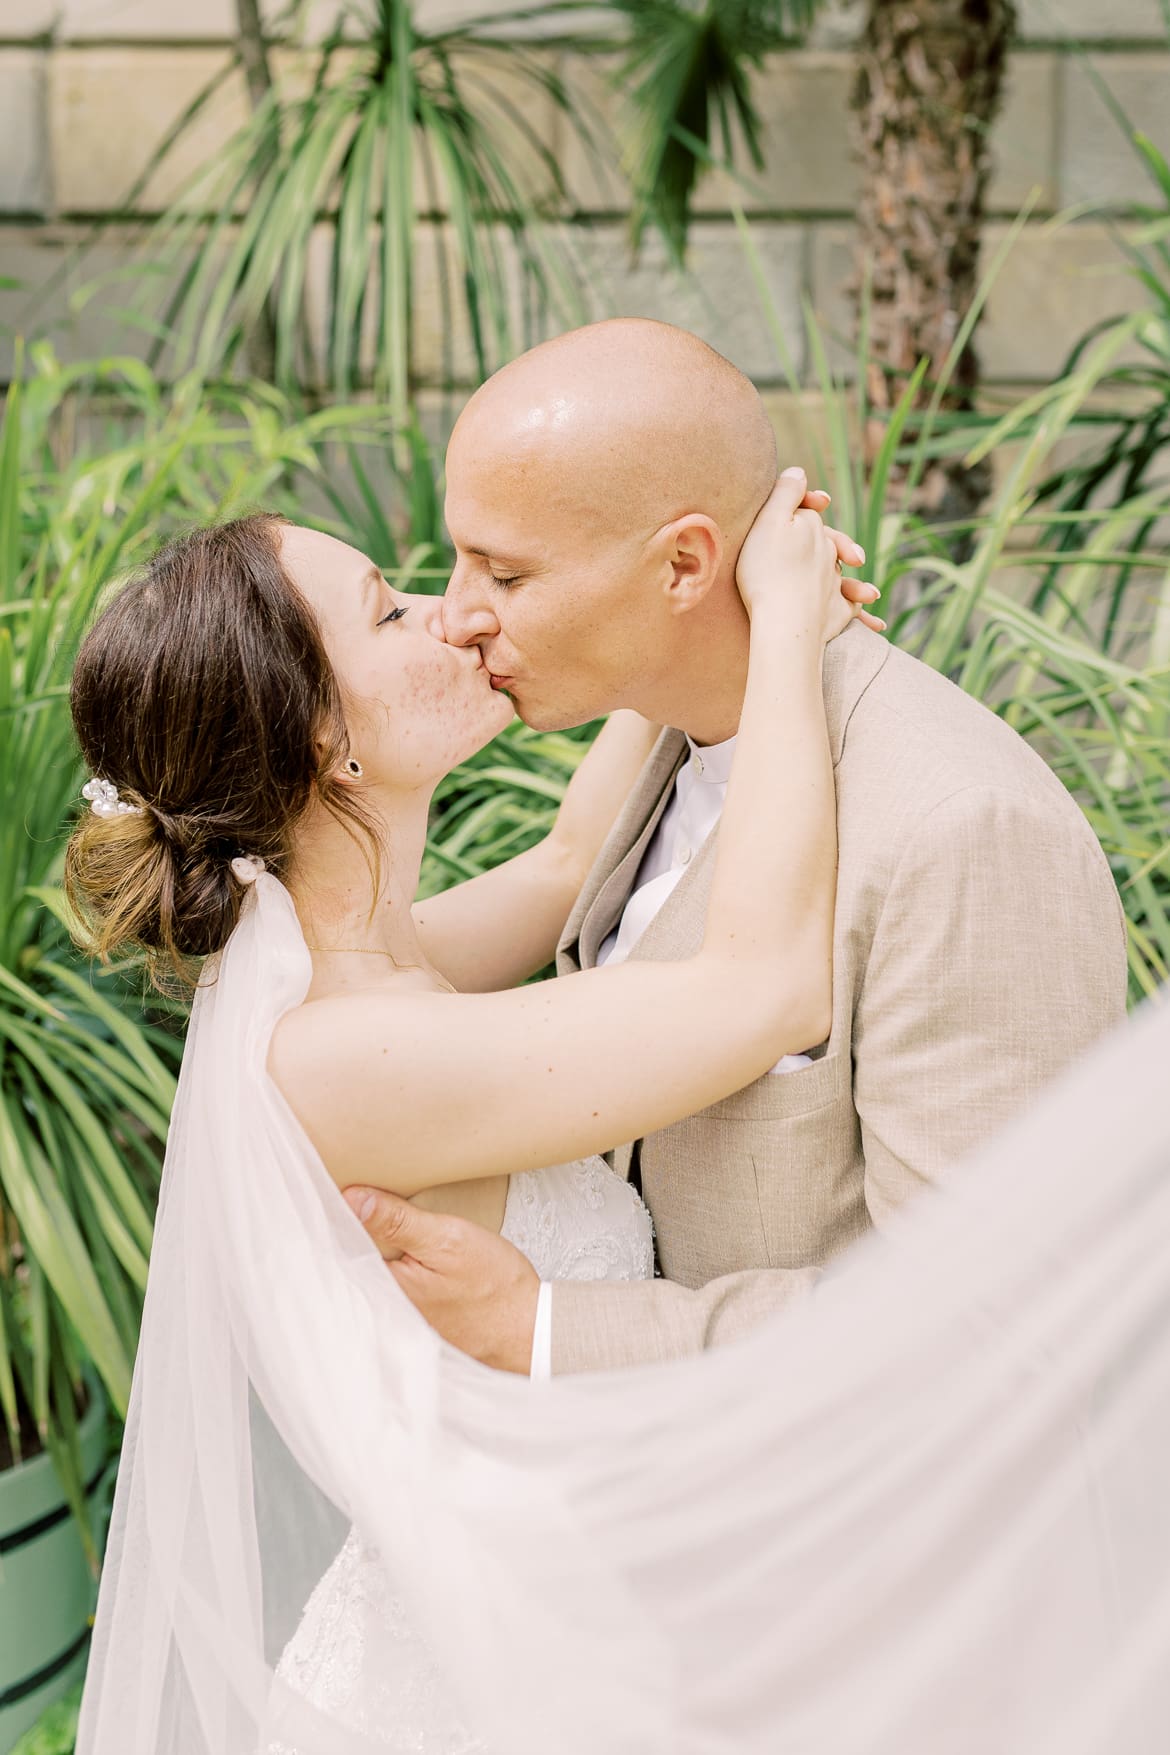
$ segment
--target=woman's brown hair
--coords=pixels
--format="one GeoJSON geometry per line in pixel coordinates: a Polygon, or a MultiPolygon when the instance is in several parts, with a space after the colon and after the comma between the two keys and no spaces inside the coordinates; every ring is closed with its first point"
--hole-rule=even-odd
{"type": "Polygon", "coordinates": [[[83,642],[72,676],[71,705],[75,730],[91,775],[110,782],[137,811],[103,818],[85,809],[66,848],[65,878],[85,948],[106,960],[121,951],[142,950],[157,986],[192,981],[195,960],[222,949],[236,923],[244,889],[229,867],[237,854],[259,856],[278,877],[288,872],[293,829],[314,796],[369,840],[373,831],[358,799],[333,777],[349,750],[342,697],[313,613],[281,565],[278,516],[256,514],[182,536],[161,550],[103,611],[83,642]]]}

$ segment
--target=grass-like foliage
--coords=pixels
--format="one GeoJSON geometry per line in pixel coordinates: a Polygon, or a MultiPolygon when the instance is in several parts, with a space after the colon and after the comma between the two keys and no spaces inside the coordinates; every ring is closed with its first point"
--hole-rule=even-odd
{"type": "Polygon", "coordinates": [[[6,801],[0,821],[0,1459],[47,1447],[88,1539],[76,1423],[87,1370],[97,1374],[118,1414],[126,1407],[180,1036],[162,1008],[144,1004],[141,980],[124,971],[91,971],[71,948],[60,882],[62,848],[84,778],[69,723],[68,684],[75,649],[103,594],[175,529],[263,504],[294,511],[330,439],[387,446],[390,429],[368,410],[335,410],[298,421],[278,396],[264,389],[209,395],[191,384],[160,388],[140,362],[122,359],[66,372],[41,348],[9,392],[0,438],[0,762],[6,801]],[[99,428],[93,440],[79,445],[70,435],[80,418],[99,428]],[[102,420],[107,397],[118,411],[102,420]]]}
{"type": "MultiPolygon", "coordinates": [[[[1170,570],[1166,550],[1170,465],[1167,437],[1170,276],[1149,280],[1153,308],[1117,319],[1085,336],[1063,377],[1001,416],[946,416],[941,409],[947,380],[1019,228],[1007,237],[924,405],[919,371],[877,431],[867,394],[865,310],[850,370],[833,370],[829,341],[810,310],[805,314],[818,398],[809,413],[773,312],[778,354],[794,391],[792,432],[781,446],[786,458],[801,458],[833,490],[835,522],[856,534],[868,554],[866,574],[883,588],[891,636],[1001,715],[1034,745],[1082,805],[1110,860],[1127,911],[1132,996],[1149,996],[1170,978],[1170,570]],[[906,509],[929,458],[948,453],[996,461],[996,486],[981,515],[961,526],[928,525],[906,509]]],[[[768,300],[749,228],[740,224],[749,267],[768,300]]],[[[1165,265],[1165,228],[1150,221],[1150,232],[1165,265]]]]}
{"type": "MultiPolygon", "coordinates": [[[[176,287],[154,318],[160,348],[207,375],[238,368],[247,344],[266,332],[264,372],[285,390],[313,384],[343,398],[365,381],[404,418],[414,387],[418,321],[432,325],[445,356],[437,369],[449,381],[483,378],[517,348],[525,310],[540,309],[565,326],[582,319],[582,297],[570,261],[543,219],[565,205],[561,164],[532,121],[532,111],[550,104],[595,152],[590,126],[548,61],[494,35],[498,17],[440,30],[423,29],[409,0],[343,0],[320,47],[271,60],[268,87],[248,118],[189,182],[154,229],[152,250],[171,263],[176,287]],[[306,320],[315,303],[321,321],[306,320]]],[[[235,67],[234,60],[198,98],[151,163],[157,165],[235,67]]]]}
{"type": "Polygon", "coordinates": [[[24,1734],[11,1751],[11,1755],[73,1755],[80,1710],[81,1686],[77,1685],[61,1700],[48,1709],[31,1729],[24,1734]]]}

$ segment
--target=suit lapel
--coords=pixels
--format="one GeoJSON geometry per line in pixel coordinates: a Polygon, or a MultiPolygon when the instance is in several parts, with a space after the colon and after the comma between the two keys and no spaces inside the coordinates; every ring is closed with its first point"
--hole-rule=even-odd
{"type": "MultiPolygon", "coordinates": [[[[667,729],[655,747],[584,886],[568,922],[557,955],[561,973],[595,966],[598,949],[619,919],[634,882],[643,854],[668,802],[675,779],[688,751],[682,733],[667,729]]],[[[717,833],[716,825],[680,881],[632,949],[631,956],[663,961],[693,955],[701,941],[713,874],[717,833]]],[[[849,720],[860,700],[889,657],[888,642],[855,622],[826,648],[824,668],[824,688],[827,724],[834,768],[843,757],[849,720]]]]}
{"type": "Polygon", "coordinates": [[[823,674],[823,684],[827,723],[834,769],[838,766],[843,756],[849,722],[862,697],[889,658],[891,647],[885,639],[856,621],[826,647],[823,674]]]}
{"type": "Polygon", "coordinates": [[[630,950],[630,959],[668,961],[687,958],[699,950],[705,929],[707,909],[713,877],[718,831],[716,824],[673,889],[630,950]]]}
{"type": "Polygon", "coordinates": [[[684,735],[668,728],[661,736],[629,796],[575,904],[558,948],[558,969],[563,973],[595,966],[597,952],[620,915],[648,843],[666,807],[675,778],[687,751],[684,735]]]}

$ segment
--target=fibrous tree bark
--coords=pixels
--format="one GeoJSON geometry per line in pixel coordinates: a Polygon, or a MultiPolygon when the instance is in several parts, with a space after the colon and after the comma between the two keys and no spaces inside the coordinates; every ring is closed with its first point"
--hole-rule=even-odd
{"type": "MultiPolygon", "coordinates": [[[[853,102],[862,168],[858,239],[858,288],[869,285],[868,396],[875,418],[869,440],[876,443],[882,415],[896,403],[920,358],[930,362],[921,400],[927,402],[978,288],[986,192],[991,168],[989,130],[1000,106],[1016,16],[1013,0],[869,0],[853,102]]],[[[987,489],[986,466],[969,471],[958,458],[930,462],[913,493],[914,508],[932,522],[967,519],[976,511],[987,489]]],[[[954,369],[940,407],[949,413],[973,408],[979,376],[977,353],[969,341],[954,369]]]]}

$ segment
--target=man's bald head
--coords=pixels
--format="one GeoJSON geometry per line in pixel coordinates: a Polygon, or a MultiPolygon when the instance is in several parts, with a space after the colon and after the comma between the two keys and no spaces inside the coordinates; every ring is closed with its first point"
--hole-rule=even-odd
{"type": "Polygon", "coordinates": [[[689,512],[703,512],[718,524],[736,550],[777,477],[775,437],[757,390],[741,372],[699,338],[674,326],[642,319],[615,319],[580,328],[539,345],[496,373],[470,398],[450,443],[455,469],[470,451],[480,471],[490,467],[501,489],[552,496],[563,516],[578,508],[628,534],[648,532],[689,512]]]}
{"type": "Polygon", "coordinates": [[[735,563],[745,535],[776,480],[776,440],[756,390],[737,369],[693,335],[665,324],[624,318],[578,329],[535,348],[500,371],[474,394],[456,425],[447,454],[446,517],[458,560],[443,605],[447,639],[477,646],[529,725],[545,728],[581,723],[625,705],[677,724],[680,695],[714,689],[746,665],[747,623],[734,584],[735,563]]]}

